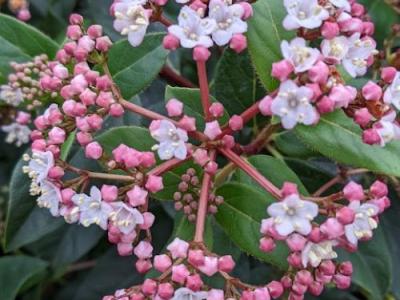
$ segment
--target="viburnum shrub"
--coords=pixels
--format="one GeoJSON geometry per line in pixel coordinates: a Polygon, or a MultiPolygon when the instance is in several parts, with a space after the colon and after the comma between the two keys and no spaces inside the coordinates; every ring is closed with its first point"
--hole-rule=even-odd
{"type": "Polygon", "coordinates": [[[123,287],[103,300],[175,299],[208,300],[239,299],[248,300],[303,299],[307,292],[318,297],[328,285],[347,290],[351,284],[353,266],[346,252],[357,253],[359,244],[372,239],[380,217],[390,205],[387,179],[399,175],[398,155],[400,134],[397,113],[400,108],[400,74],[377,49],[372,23],[364,6],[352,0],[261,0],[252,5],[248,2],[216,0],[177,1],[180,10],[176,20],[168,18],[164,10],[167,0],[116,0],[110,7],[114,29],[128,39],[114,43],[104,32],[101,24],[87,25],[80,14],[71,14],[65,41],[54,57],[44,53],[27,62],[12,62],[7,83],[0,88],[0,99],[12,110],[11,119],[1,129],[7,133],[6,141],[20,146],[31,141],[31,150],[23,156],[23,171],[31,180],[29,191],[35,198],[38,206],[49,210],[52,216],[87,227],[96,226],[107,232],[108,241],[114,244],[120,256],[134,256],[136,272],[146,275],[142,284],[123,287]],[[286,144],[286,148],[307,145],[340,164],[337,176],[324,183],[315,177],[315,192],[310,195],[297,176],[288,167],[274,144],[284,144],[284,137],[294,133],[297,137],[294,143],[286,144]],[[213,218],[243,252],[279,268],[270,281],[255,285],[235,276],[234,270],[238,257],[235,253],[216,253],[208,240],[208,226],[213,227],[213,218]],[[183,216],[185,224],[194,228],[187,236],[175,234],[160,253],[154,253],[152,228],[158,221],[151,208],[153,201],[173,200],[173,208],[183,216]],[[136,101],[134,96],[151,83],[160,70],[175,87],[167,86],[165,109],[156,109],[136,101]],[[261,83],[269,92],[262,91],[256,79],[243,101],[240,80],[248,81],[241,69],[250,65],[230,65],[228,57],[247,58],[247,47],[261,83]],[[194,62],[198,81],[194,83],[164,63],[182,51],[194,62]],[[226,52],[226,69],[219,72],[244,76],[233,82],[210,81],[212,61],[219,58],[222,51],[226,52]],[[110,119],[122,120],[131,116],[140,117],[142,126],[119,126],[106,130],[110,119]],[[81,148],[81,161],[69,160],[71,150],[81,148]],[[374,74],[374,80],[354,80],[368,75],[369,66],[374,74]],[[167,33],[148,33],[161,24],[167,33]],[[233,85],[233,92],[226,96],[227,83],[233,85]],[[360,181],[360,176],[371,172],[369,180],[360,181]],[[224,282],[216,286],[213,281],[217,277],[224,282]],[[278,158],[254,154],[270,153],[278,158]]]}

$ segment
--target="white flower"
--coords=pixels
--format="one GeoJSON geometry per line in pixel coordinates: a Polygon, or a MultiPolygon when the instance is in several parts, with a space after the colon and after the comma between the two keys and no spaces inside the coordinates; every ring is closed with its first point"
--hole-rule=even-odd
{"type": "Polygon", "coordinates": [[[318,116],[316,109],[312,106],[310,102],[314,92],[309,88],[304,86],[298,87],[294,81],[290,80],[281,83],[277,97],[273,101],[271,107],[273,114],[281,117],[281,121],[284,128],[289,129],[293,129],[298,122],[306,125],[311,125],[317,120],[318,116]]]}
{"type": "Polygon", "coordinates": [[[296,72],[303,72],[308,70],[315,64],[319,57],[320,53],[318,49],[307,47],[306,42],[303,38],[294,38],[290,43],[286,41],[282,41],[281,46],[281,50],[284,58],[292,63],[296,72]]]}
{"type": "Polygon", "coordinates": [[[317,244],[310,242],[307,243],[301,254],[302,262],[303,266],[306,268],[308,264],[315,268],[319,266],[323,260],[328,260],[337,258],[337,253],[332,249],[338,243],[335,241],[325,241],[317,244]]]}
{"type": "Polygon", "coordinates": [[[123,1],[115,5],[115,15],[114,26],[115,30],[119,31],[123,35],[127,35],[129,43],[134,47],[139,46],[142,42],[146,33],[147,28],[149,25],[149,20],[150,12],[141,5],[144,4],[148,1],[123,1]]]}
{"type": "Polygon", "coordinates": [[[318,205],[312,202],[308,201],[301,200],[297,194],[291,194],[281,201],[272,204],[268,207],[267,211],[269,215],[273,218],[275,230],[282,236],[286,236],[294,232],[297,232],[304,235],[308,235],[312,229],[311,222],[318,214],[318,205]]]}
{"type": "Polygon", "coordinates": [[[216,30],[212,33],[212,37],[216,44],[220,46],[228,44],[232,38],[234,34],[243,33],[247,31],[247,23],[242,20],[241,18],[244,12],[243,7],[238,4],[228,5],[225,1],[221,0],[211,0],[209,6],[209,17],[215,20],[217,25],[216,30]]]}
{"type": "Polygon", "coordinates": [[[302,27],[310,29],[313,29],[321,26],[323,20],[325,20],[330,16],[327,10],[318,4],[318,0],[284,0],[284,5],[288,13],[283,22],[283,26],[288,30],[296,29],[302,27]]]}
{"type": "Polygon", "coordinates": [[[116,202],[111,204],[113,209],[113,211],[110,216],[110,219],[117,228],[124,234],[128,234],[132,232],[135,228],[137,224],[143,224],[144,220],[143,216],[137,209],[129,207],[129,206],[122,202],[116,202]]]}
{"type": "Polygon", "coordinates": [[[338,8],[343,9],[346,11],[350,12],[351,10],[351,6],[348,0],[329,0],[329,2],[333,5],[338,8]]]}
{"type": "Polygon", "coordinates": [[[326,39],[322,41],[321,46],[321,50],[324,57],[330,61],[333,61],[334,63],[338,63],[342,61],[347,54],[349,50],[349,42],[347,37],[343,36],[339,36],[329,40],[326,39]]]}
{"type": "Polygon", "coordinates": [[[83,194],[77,194],[72,197],[72,200],[79,208],[80,215],[79,220],[82,225],[86,227],[90,226],[92,224],[96,224],[106,231],[107,227],[108,219],[112,211],[112,207],[106,202],[102,201],[101,192],[97,187],[93,186],[90,191],[90,196],[83,194]]]}
{"type": "Polygon", "coordinates": [[[24,100],[22,92],[20,88],[15,89],[7,85],[4,85],[0,86],[0,100],[2,100],[6,103],[13,106],[17,106],[24,100]]]}
{"type": "Polygon", "coordinates": [[[385,103],[395,105],[396,109],[400,110],[400,72],[397,72],[395,77],[393,81],[390,86],[388,86],[384,94],[384,101],[385,103]]]}
{"type": "Polygon", "coordinates": [[[37,199],[37,203],[39,207],[45,208],[49,209],[50,213],[54,216],[58,216],[59,214],[59,205],[61,201],[61,194],[59,188],[50,182],[50,181],[45,180],[41,182],[40,190],[41,192],[41,196],[37,199]]]}
{"type": "Polygon", "coordinates": [[[379,209],[376,205],[368,203],[361,204],[360,201],[351,201],[349,206],[355,213],[355,219],[353,223],[345,226],[345,235],[347,239],[351,244],[356,245],[358,244],[358,240],[365,238],[371,238],[373,234],[372,231],[377,228],[377,222],[372,218],[379,214],[379,209]]]}
{"type": "Polygon", "coordinates": [[[172,299],[173,300],[202,300],[207,299],[208,293],[206,292],[195,292],[190,289],[186,288],[180,288],[176,290],[172,299]]]}
{"type": "Polygon", "coordinates": [[[153,146],[153,150],[157,150],[160,159],[165,160],[172,159],[170,158],[175,157],[182,160],[186,158],[187,154],[187,149],[185,144],[188,140],[187,132],[181,129],[175,127],[175,126],[172,122],[165,120],[161,120],[158,128],[151,131],[151,136],[160,143],[157,145],[153,146]]]}
{"type": "Polygon", "coordinates": [[[28,154],[24,154],[23,159],[26,161],[30,161],[28,165],[23,167],[23,172],[27,174],[32,180],[31,189],[30,191],[32,195],[37,195],[40,191],[39,187],[41,184],[47,177],[50,170],[54,165],[54,157],[51,151],[43,152],[34,150],[31,158],[28,154]]]}
{"type": "Polygon", "coordinates": [[[1,130],[8,134],[7,135],[5,141],[10,144],[15,143],[16,146],[19,147],[25,144],[29,143],[31,131],[29,127],[15,122],[16,123],[10,123],[12,124],[1,126],[1,130]]]}
{"type": "Polygon", "coordinates": [[[216,23],[214,19],[208,18],[202,18],[198,15],[196,11],[187,6],[183,6],[178,17],[178,25],[173,25],[168,28],[168,32],[173,35],[177,37],[180,41],[181,46],[185,48],[193,48],[197,46],[201,46],[209,48],[213,45],[212,40],[209,35],[214,31],[216,27],[216,23]]]}
{"type": "Polygon", "coordinates": [[[376,42],[368,36],[360,40],[360,33],[355,33],[350,37],[348,38],[349,48],[348,52],[346,56],[343,60],[343,65],[345,69],[352,77],[363,76],[367,72],[368,62],[369,58],[376,53],[376,42]]]}
{"type": "Polygon", "coordinates": [[[374,128],[377,132],[381,138],[380,145],[383,147],[388,143],[396,139],[400,139],[400,126],[395,122],[396,118],[396,113],[397,112],[393,111],[383,117],[382,117],[380,121],[374,124],[374,128]]]}

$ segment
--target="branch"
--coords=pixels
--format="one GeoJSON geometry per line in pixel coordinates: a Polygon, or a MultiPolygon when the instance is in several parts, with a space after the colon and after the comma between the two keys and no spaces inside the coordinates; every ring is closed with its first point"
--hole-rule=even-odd
{"type": "Polygon", "coordinates": [[[161,164],[148,172],[147,175],[153,175],[158,176],[162,175],[167,172],[184,163],[190,159],[191,157],[192,156],[188,156],[185,160],[175,159],[177,158],[169,160],[161,164]]]}
{"type": "Polygon", "coordinates": [[[160,72],[160,76],[167,80],[168,82],[181,87],[192,88],[196,88],[196,87],[191,81],[179,74],[173,69],[169,66],[165,65],[160,72]]]}
{"type": "Polygon", "coordinates": [[[202,104],[204,116],[207,122],[211,119],[211,115],[209,111],[210,105],[209,92],[209,88],[206,69],[206,62],[204,61],[197,61],[197,69],[199,82],[201,97],[202,104]]]}

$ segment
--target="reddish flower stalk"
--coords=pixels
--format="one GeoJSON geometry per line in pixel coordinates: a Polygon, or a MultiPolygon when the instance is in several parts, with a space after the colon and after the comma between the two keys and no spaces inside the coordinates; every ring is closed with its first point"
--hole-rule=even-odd
{"type": "Polygon", "coordinates": [[[160,76],[167,80],[167,81],[171,83],[182,87],[191,88],[196,88],[196,87],[191,81],[179,74],[173,69],[169,66],[165,65],[160,72],[160,76]]]}
{"type": "Polygon", "coordinates": [[[240,168],[245,172],[258,183],[267,191],[271,194],[276,198],[281,198],[281,192],[279,188],[278,188],[272,183],[268,180],[252,166],[247,162],[231,150],[224,148],[217,149],[227,158],[240,168]]]}
{"type": "Polygon", "coordinates": [[[151,175],[160,176],[169,171],[177,167],[182,164],[191,159],[191,156],[189,156],[184,160],[176,159],[172,159],[165,162],[148,172],[148,175],[151,175]]]}
{"type": "Polygon", "coordinates": [[[209,88],[206,69],[206,62],[204,61],[197,61],[197,66],[199,82],[201,97],[201,98],[203,109],[204,114],[206,121],[210,121],[211,115],[209,111],[210,105],[209,92],[209,88]]]}
{"type": "MultiPolygon", "coordinates": [[[[205,228],[205,222],[207,214],[207,207],[211,185],[212,176],[208,173],[204,173],[203,179],[200,192],[199,204],[196,222],[196,227],[195,231],[194,242],[203,243],[204,232],[205,228]]],[[[212,150],[210,153],[210,157],[211,161],[214,161],[216,156],[216,150],[212,150]]]]}

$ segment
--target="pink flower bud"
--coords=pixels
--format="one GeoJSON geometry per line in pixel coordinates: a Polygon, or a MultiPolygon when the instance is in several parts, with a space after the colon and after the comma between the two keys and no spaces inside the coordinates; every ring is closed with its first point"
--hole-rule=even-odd
{"type": "MultiPolygon", "coordinates": [[[[90,72],[90,68],[87,62],[80,62],[74,66],[74,76],[81,75],[85,75],[89,70],[90,72]]],[[[86,80],[86,77],[85,78],[86,80]]]]}
{"type": "Polygon", "coordinates": [[[260,101],[259,106],[260,112],[265,116],[271,116],[272,114],[271,107],[272,101],[273,103],[273,98],[268,95],[267,95],[260,101]]]}
{"type": "Polygon", "coordinates": [[[280,80],[281,81],[285,81],[294,70],[294,68],[291,62],[287,60],[282,60],[276,63],[273,63],[272,68],[272,76],[280,80]]]}
{"type": "Polygon", "coordinates": [[[339,24],[341,31],[350,33],[354,33],[358,32],[361,33],[363,29],[363,23],[360,19],[356,18],[351,18],[340,22],[339,24]]]}
{"type": "Polygon", "coordinates": [[[270,252],[274,250],[276,246],[276,245],[273,239],[268,237],[263,237],[260,241],[260,245],[259,247],[261,251],[266,252],[270,252]]]}
{"type": "Polygon", "coordinates": [[[197,267],[204,264],[204,254],[202,250],[189,250],[188,257],[188,259],[189,263],[196,267],[197,267]]]}
{"type": "Polygon", "coordinates": [[[137,260],[135,265],[136,269],[140,274],[144,274],[148,272],[152,267],[152,265],[150,261],[148,260],[138,259],[140,260],[137,260]]]}
{"type": "Polygon", "coordinates": [[[80,75],[76,75],[71,81],[71,86],[74,93],[79,94],[83,92],[88,86],[88,84],[85,78],[82,74],[78,74],[80,75]]]}
{"type": "Polygon", "coordinates": [[[283,286],[281,285],[283,284],[278,281],[271,281],[267,286],[268,289],[271,297],[274,299],[280,298],[284,291],[284,290],[283,286]]]}
{"type": "Polygon", "coordinates": [[[341,224],[346,225],[353,223],[355,216],[355,211],[348,207],[343,207],[336,212],[336,217],[341,224]]]}
{"type": "Polygon", "coordinates": [[[346,108],[349,104],[351,102],[355,99],[356,95],[356,90],[354,94],[354,90],[347,86],[340,85],[333,87],[329,95],[329,98],[335,102],[335,107],[342,107],[346,108]]]}
{"type": "Polygon", "coordinates": [[[330,260],[324,260],[326,261],[322,261],[318,268],[324,275],[334,275],[335,273],[336,267],[334,263],[330,260]]]}
{"type": "Polygon", "coordinates": [[[220,257],[218,261],[218,267],[219,271],[230,273],[234,268],[235,267],[235,263],[231,255],[227,255],[220,257]]]}
{"type": "Polygon", "coordinates": [[[235,145],[235,141],[233,136],[231,135],[226,135],[222,138],[223,144],[223,146],[229,149],[233,148],[235,145]]]}
{"type": "Polygon", "coordinates": [[[203,284],[203,282],[199,274],[193,274],[195,275],[188,276],[186,282],[186,287],[194,291],[198,291],[202,288],[203,284]]]}
{"type": "Polygon", "coordinates": [[[160,255],[158,255],[154,257],[154,266],[156,270],[162,273],[168,270],[168,269],[172,264],[172,262],[169,256],[164,254],[160,255]]]}
{"type": "Polygon", "coordinates": [[[173,259],[180,258],[186,258],[188,253],[189,245],[187,242],[178,238],[175,238],[173,242],[168,245],[167,250],[170,251],[173,259]]]}
{"type": "Polygon", "coordinates": [[[282,195],[284,198],[293,194],[299,194],[297,186],[298,185],[290,182],[284,182],[281,190],[282,194],[282,195]]]}
{"type": "Polygon", "coordinates": [[[16,118],[16,122],[20,124],[25,125],[29,123],[31,119],[31,115],[28,113],[21,111],[19,111],[16,118]]]}
{"type": "Polygon", "coordinates": [[[198,10],[205,11],[207,8],[207,4],[204,3],[200,0],[195,0],[188,6],[195,11],[200,11],[198,10]]]}
{"type": "MultiPolygon", "coordinates": [[[[295,281],[292,286],[292,290],[295,294],[299,296],[303,296],[306,292],[308,288],[308,286],[307,286],[295,281]]],[[[291,294],[293,294],[292,292],[291,294]]]]}
{"type": "Polygon", "coordinates": [[[386,196],[387,196],[388,192],[388,188],[386,184],[384,182],[377,180],[371,185],[370,190],[370,192],[374,197],[379,198],[386,196]]]}
{"type": "Polygon", "coordinates": [[[90,105],[94,105],[96,100],[97,94],[92,91],[89,89],[85,89],[80,95],[79,97],[83,104],[88,106],[90,105]]]}
{"type": "Polygon", "coordinates": [[[77,128],[83,132],[89,132],[90,128],[90,127],[87,121],[87,118],[83,117],[77,117],[75,120],[75,121],[77,128]]]}
{"type": "Polygon", "coordinates": [[[224,300],[224,292],[223,290],[211,289],[208,293],[208,295],[207,300],[224,300]]]}
{"type": "Polygon", "coordinates": [[[112,45],[112,42],[108,36],[103,36],[96,39],[96,44],[95,46],[97,50],[104,53],[108,52],[112,45]]]}
{"type": "Polygon", "coordinates": [[[53,69],[53,71],[54,75],[60,79],[66,79],[69,75],[68,69],[64,66],[60,64],[57,64],[53,69]]]}
{"type": "Polygon", "coordinates": [[[115,103],[110,106],[110,110],[109,112],[111,116],[116,117],[121,117],[124,113],[124,109],[121,104],[117,103],[115,103]]]}
{"type": "Polygon", "coordinates": [[[327,39],[332,39],[337,36],[339,35],[340,31],[339,25],[335,22],[333,22],[325,21],[321,29],[321,33],[324,38],[327,39]]]}
{"type": "Polygon", "coordinates": [[[69,25],[67,28],[67,37],[73,40],[78,40],[82,35],[83,34],[81,29],[80,26],[76,25],[69,25]]]}
{"type": "Polygon", "coordinates": [[[152,213],[148,212],[145,212],[142,214],[144,219],[144,223],[140,225],[140,229],[145,230],[146,230],[150,229],[154,222],[155,218],[155,217],[152,213]]]}
{"type": "Polygon", "coordinates": [[[112,85],[112,83],[110,79],[107,75],[103,75],[103,76],[97,78],[96,81],[96,86],[99,90],[106,91],[110,89],[112,85]]]}
{"type": "Polygon", "coordinates": [[[363,5],[358,3],[353,3],[351,6],[351,11],[352,15],[358,17],[362,17],[365,13],[365,9],[363,5]]]}
{"type": "Polygon", "coordinates": [[[69,18],[69,23],[72,25],[82,25],[83,23],[83,17],[81,15],[77,14],[71,14],[69,18]]]}
{"type": "Polygon", "coordinates": [[[114,103],[115,101],[111,92],[107,92],[101,91],[98,96],[96,100],[96,104],[100,106],[101,107],[108,109],[110,105],[114,103]]]}
{"type": "Polygon", "coordinates": [[[142,285],[141,289],[144,294],[148,296],[150,296],[156,293],[157,289],[157,282],[151,279],[145,279],[145,280],[142,285]]]}
{"type": "Polygon", "coordinates": [[[371,81],[370,81],[365,85],[364,85],[362,89],[362,93],[363,97],[367,100],[377,101],[381,99],[382,95],[382,88],[378,85],[375,83],[371,81]]]}
{"type": "Polygon", "coordinates": [[[381,69],[381,78],[388,84],[392,83],[397,73],[397,72],[396,68],[392,67],[386,67],[381,69]]]}
{"type": "Polygon", "coordinates": [[[65,188],[67,189],[62,189],[61,191],[62,203],[68,205],[68,204],[72,204],[72,197],[76,194],[74,190],[70,188],[65,188]]]}
{"type": "Polygon", "coordinates": [[[131,243],[118,243],[117,248],[118,252],[120,256],[128,256],[132,254],[133,252],[133,247],[131,243]]]}
{"type": "Polygon", "coordinates": [[[64,171],[61,167],[57,166],[52,167],[49,171],[49,172],[48,176],[53,179],[59,179],[63,177],[64,175],[64,171]]]}
{"type": "Polygon", "coordinates": [[[243,290],[240,300],[252,300],[256,297],[255,296],[253,291],[249,291],[245,290],[244,292],[243,290]]]}
{"type": "Polygon", "coordinates": [[[362,23],[362,33],[366,35],[370,36],[374,35],[375,31],[375,24],[373,22],[367,21],[362,23]]]}
{"type": "Polygon", "coordinates": [[[270,300],[271,298],[268,290],[265,286],[264,288],[258,288],[254,290],[254,299],[257,300],[270,300]]]}
{"type": "Polygon", "coordinates": [[[101,188],[102,199],[107,202],[112,202],[116,200],[118,196],[118,189],[116,186],[112,185],[108,185],[104,184],[101,188]]]}
{"type": "Polygon", "coordinates": [[[302,267],[302,263],[301,256],[298,252],[292,252],[287,258],[287,262],[288,260],[289,265],[295,268],[300,268],[302,267]]]}
{"type": "Polygon", "coordinates": [[[351,283],[351,278],[350,276],[346,276],[341,274],[338,274],[333,277],[333,280],[336,285],[338,289],[347,289],[350,287],[351,283]]]}
{"type": "Polygon", "coordinates": [[[237,131],[242,129],[243,127],[243,118],[241,116],[237,115],[233,115],[230,119],[229,122],[229,126],[233,131],[237,131]]]}
{"type": "Polygon", "coordinates": [[[87,50],[85,48],[77,46],[76,50],[75,48],[74,56],[78,62],[82,62],[86,60],[89,54],[87,50]]]}
{"type": "Polygon", "coordinates": [[[244,51],[247,47],[247,39],[245,35],[241,34],[234,34],[230,42],[230,48],[236,52],[236,53],[240,53],[244,51]]]}
{"type": "Polygon", "coordinates": [[[295,234],[291,234],[287,239],[286,242],[289,248],[292,252],[301,251],[303,250],[305,245],[307,241],[307,239],[301,235],[296,233],[293,233],[295,234]]]}
{"type": "Polygon", "coordinates": [[[208,155],[208,151],[202,148],[197,148],[193,154],[193,156],[195,163],[201,166],[204,166],[210,159],[208,155]]]}
{"type": "Polygon", "coordinates": [[[103,29],[101,25],[92,25],[88,27],[87,32],[88,36],[92,39],[95,39],[101,37],[103,33],[103,29]]]}
{"type": "Polygon", "coordinates": [[[63,48],[67,54],[72,56],[73,55],[75,51],[77,46],[76,42],[72,42],[74,41],[70,42],[69,42],[65,44],[63,48]]]}
{"type": "Polygon", "coordinates": [[[253,16],[253,11],[252,7],[249,3],[245,2],[240,2],[239,4],[241,5],[243,9],[243,13],[242,18],[244,20],[246,20],[253,16]]]}
{"type": "Polygon", "coordinates": [[[189,132],[195,131],[196,129],[196,119],[193,117],[191,117],[184,115],[180,121],[179,122],[179,126],[183,129],[189,132]]]}
{"type": "Polygon", "coordinates": [[[148,168],[153,166],[157,163],[156,162],[155,156],[153,152],[142,152],[140,156],[140,165],[145,168],[148,168]]]}
{"type": "Polygon", "coordinates": [[[147,179],[145,186],[147,190],[151,192],[152,193],[156,193],[163,189],[164,188],[163,183],[162,177],[153,175],[150,175],[147,179]]]}
{"type": "Polygon", "coordinates": [[[60,49],[57,53],[56,55],[56,59],[60,62],[64,64],[68,63],[68,61],[69,61],[71,57],[68,55],[64,49],[60,49]]]}
{"type": "Polygon", "coordinates": [[[66,138],[66,134],[64,130],[58,127],[55,127],[51,129],[48,135],[49,137],[49,143],[52,144],[63,144],[66,138]]]}
{"type": "Polygon", "coordinates": [[[313,94],[312,98],[310,99],[313,102],[319,98],[322,94],[322,92],[319,84],[315,83],[307,83],[305,86],[310,89],[312,90],[313,94]]]}
{"type": "Polygon", "coordinates": [[[371,128],[364,131],[362,137],[363,142],[370,145],[378,144],[381,142],[381,138],[378,132],[375,128],[371,128]]]}
{"type": "Polygon", "coordinates": [[[171,299],[174,294],[174,288],[171,284],[167,282],[168,283],[160,283],[158,287],[158,294],[161,298],[166,299],[171,299]]]}
{"type": "Polygon", "coordinates": [[[329,68],[324,62],[320,61],[314,65],[310,70],[309,68],[308,75],[310,80],[315,83],[321,84],[325,84],[327,81],[330,73],[329,68]]]}
{"type": "Polygon", "coordinates": [[[22,21],[25,22],[31,19],[31,14],[29,10],[25,8],[24,8],[20,10],[19,10],[17,14],[17,18],[22,21]]]}
{"type": "Polygon", "coordinates": [[[344,187],[343,191],[344,197],[350,201],[359,201],[364,199],[364,191],[362,186],[352,181],[351,181],[344,187]]]}
{"type": "Polygon", "coordinates": [[[369,112],[367,108],[362,108],[357,110],[356,109],[354,116],[354,121],[362,127],[363,127],[367,126],[372,119],[373,117],[369,112]]]}
{"type": "Polygon", "coordinates": [[[219,258],[215,257],[206,256],[204,260],[204,264],[198,267],[199,270],[206,275],[210,277],[217,273],[218,271],[218,259],[219,258]]]}
{"type": "Polygon", "coordinates": [[[219,124],[218,121],[207,122],[205,128],[204,133],[209,139],[213,140],[219,136],[222,132],[219,124]]]}
{"type": "Polygon", "coordinates": [[[163,42],[163,47],[168,50],[175,50],[179,47],[180,43],[179,39],[175,36],[171,34],[168,34],[164,37],[163,42]]]}
{"type": "Polygon", "coordinates": [[[146,203],[148,192],[145,190],[136,185],[135,185],[133,189],[132,189],[127,192],[127,196],[130,204],[135,207],[143,205],[146,203]]]}
{"type": "Polygon", "coordinates": [[[218,164],[215,161],[211,161],[206,164],[204,169],[206,173],[211,174],[209,175],[213,175],[217,172],[218,168],[218,164]]]}
{"type": "Polygon", "coordinates": [[[168,0],[155,0],[154,3],[159,6],[163,6],[167,4],[168,0]]]}
{"type": "Polygon", "coordinates": [[[180,116],[183,112],[183,103],[180,101],[174,98],[172,99],[171,99],[167,102],[166,107],[168,114],[168,116],[172,117],[176,117],[180,116]]]}
{"type": "Polygon", "coordinates": [[[327,275],[322,272],[318,269],[317,269],[315,273],[315,277],[316,281],[320,282],[324,284],[327,284],[331,282],[333,277],[332,275],[327,275]]]}
{"type": "Polygon", "coordinates": [[[215,103],[212,103],[209,109],[210,114],[215,118],[219,118],[223,116],[224,114],[224,107],[221,103],[217,102],[213,102],[215,103]]]}
{"type": "Polygon", "coordinates": [[[103,154],[103,150],[101,146],[98,142],[90,142],[85,148],[85,153],[86,157],[92,159],[96,160],[100,159],[103,154]]]}
{"type": "Polygon", "coordinates": [[[52,153],[55,158],[59,158],[61,151],[60,147],[57,145],[51,145],[47,146],[46,150],[52,152],[52,153]]]}
{"type": "Polygon", "coordinates": [[[103,122],[103,118],[96,114],[92,114],[86,118],[89,125],[92,130],[96,131],[101,129],[102,127],[103,122]]]}
{"type": "Polygon", "coordinates": [[[85,35],[86,36],[81,37],[78,42],[78,48],[76,49],[83,49],[88,53],[92,52],[94,50],[95,46],[95,41],[92,40],[89,36],[85,35]]]}
{"type": "Polygon", "coordinates": [[[351,262],[349,261],[348,261],[341,263],[339,266],[339,272],[344,275],[349,276],[351,276],[353,272],[353,267],[351,262]]]}
{"type": "MultiPolygon", "coordinates": [[[[60,92],[60,95],[66,100],[70,99],[74,96],[74,92],[71,85],[67,85],[63,87],[62,88],[60,92]]],[[[73,101],[75,100],[70,100],[73,101]]]]}
{"type": "Polygon", "coordinates": [[[338,238],[344,234],[344,228],[343,224],[339,222],[336,218],[328,218],[325,222],[321,224],[320,229],[323,234],[329,238],[327,239],[336,239],[338,238]]]}
{"type": "Polygon", "coordinates": [[[314,227],[308,237],[310,241],[312,241],[314,243],[319,243],[322,239],[322,235],[319,228],[318,227],[314,227]]]}
{"type": "Polygon", "coordinates": [[[321,295],[324,289],[324,285],[322,283],[315,281],[314,281],[309,285],[308,289],[309,293],[315,296],[317,296],[321,295]]]}
{"type": "Polygon", "coordinates": [[[183,284],[185,283],[186,279],[190,274],[190,273],[186,267],[185,265],[181,264],[180,265],[176,265],[172,267],[172,273],[171,280],[178,283],[183,284]]]}
{"type": "Polygon", "coordinates": [[[84,75],[86,79],[91,85],[95,85],[97,79],[100,75],[99,72],[91,70],[88,70],[84,75]]]}
{"type": "Polygon", "coordinates": [[[149,242],[145,241],[141,241],[135,248],[134,250],[134,254],[140,259],[144,259],[151,258],[152,256],[153,248],[151,244],[149,242]]]}
{"type": "Polygon", "coordinates": [[[46,141],[43,139],[36,139],[38,140],[34,140],[31,146],[32,150],[44,151],[46,148],[46,141]]]}
{"type": "Polygon", "coordinates": [[[282,286],[286,289],[290,288],[292,285],[292,280],[289,276],[285,275],[287,276],[282,277],[281,282],[282,286]]]}
{"type": "Polygon", "coordinates": [[[206,48],[202,46],[198,46],[194,48],[193,53],[193,58],[195,61],[202,62],[206,62],[209,58],[211,56],[211,52],[206,48]]]}
{"type": "Polygon", "coordinates": [[[295,277],[295,282],[297,282],[303,285],[308,286],[313,282],[313,277],[309,270],[302,270],[298,272],[297,273],[295,277]]]}

